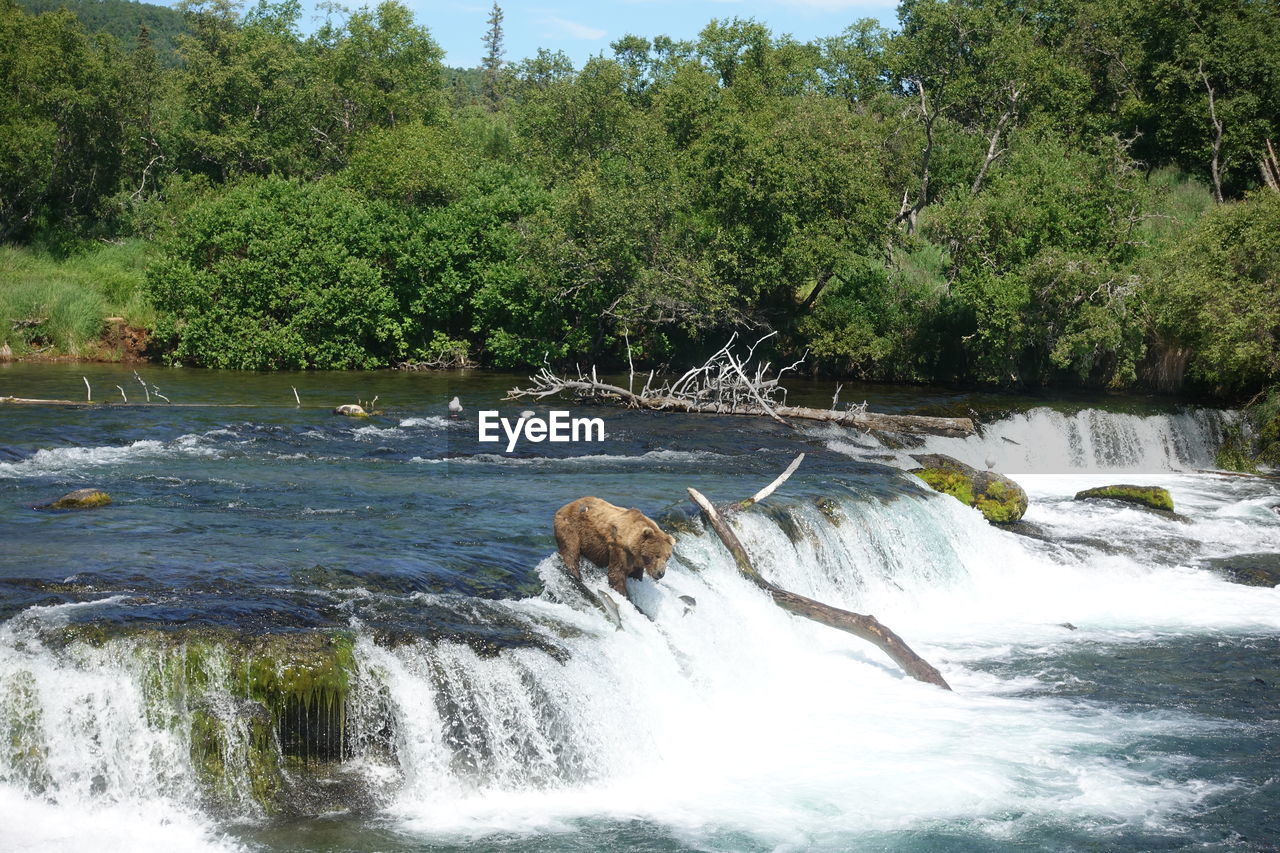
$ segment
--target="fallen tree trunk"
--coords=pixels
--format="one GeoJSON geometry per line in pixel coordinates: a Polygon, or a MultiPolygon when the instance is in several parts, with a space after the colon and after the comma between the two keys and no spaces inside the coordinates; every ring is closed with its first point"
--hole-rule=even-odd
{"type": "Polygon", "coordinates": [[[747,365],[756,347],[770,335],[753,345],[743,359],[732,353],[733,339],[701,366],[693,368],[674,381],[652,389],[653,373],[639,393],[634,390],[635,373],[630,374],[631,388],[598,381],[594,367],[588,375],[580,370],[577,379],[559,376],[546,367],[531,378],[529,388],[511,388],[505,399],[541,398],[567,393],[583,398],[614,400],[632,408],[705,414],[767,416],[789,427],[787,418],[822,421],[865,430],[929,434],[951,437],[961,437],[975,434],[972,419],[964,418],[882,414],[868,411],[865,404],[837,409],[834,401],[830,409],[785,405],[786,390],[779,384],[782,374],[798,366],[801,361],[779,370],[774,378],[768,380],[770,365],[766,363],[752,368],[747,365]]]}
{"type": "MultiPolygon", "coordinates": [[[[779,607],[792,613],[852,634],[873,643],[883,651],[911,677],[947,690],[951,689],[938,670],[919,656],[894,632],[872,616],[842,610],[781,588],[768,581],[756,570],[740,541],[723,517],[703,494],[690,486],[688,491],[692,500],[732,555],[739,571],[754,584],[768,593],[779,607]]],[[[776,488],[780,481],[775,481],[770,488],[776,488]]]]}
{"type": "Polygon", "coordinates": [[[25,405],[72,406],[78,407],[102,405],[87,401],[79,401],[48,399],[22,398],[9,396],[7,397],[0,397],[0,404],[25,405]]]}

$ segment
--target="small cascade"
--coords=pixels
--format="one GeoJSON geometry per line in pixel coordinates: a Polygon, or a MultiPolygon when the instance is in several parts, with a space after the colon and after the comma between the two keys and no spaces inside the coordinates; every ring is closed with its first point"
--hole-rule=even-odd
{"type": "Polygon", "coordinates": [[[1065,473],[1099,471],[1161,472],[1213,467],[1215,454],[1233,414],[1209,409],[1190,409],[1175,414],[1139,415],[1086,409],[1070,414],[1043,407],[1010,416],[982,426],[980,436],[968,438],[928,437],[921,452],[944,453],[980,468],[1012,473],[1065,473]]]}

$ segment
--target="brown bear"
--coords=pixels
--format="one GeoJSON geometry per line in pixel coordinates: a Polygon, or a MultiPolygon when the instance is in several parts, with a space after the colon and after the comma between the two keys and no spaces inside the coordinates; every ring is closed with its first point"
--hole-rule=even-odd
{"type": "Polygon", "coordinates": [[[560,508],[554,516],[554,531],[560,555],[572,576],[581,582],[580,558],[584,557],[606,570],[610,586],[628,600],[625,578],[639,579],[646,573],[655,580],[663,578],[675,540],[637,509],[624,509],[595,497],[583,497],[560,508]]]}

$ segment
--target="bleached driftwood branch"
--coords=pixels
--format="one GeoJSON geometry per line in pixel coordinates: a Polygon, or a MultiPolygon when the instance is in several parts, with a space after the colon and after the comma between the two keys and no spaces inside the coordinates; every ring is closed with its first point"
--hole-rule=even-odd
{"type": "Polygon", "coordinates": [[[756,347],[777,333],[770,333],[751,346],[743,358],[733,352],[736,335],[705,362],[675,379],[655,387],[652,371],[640,392],[633,391],[635,375],[633,370],[627,388],[599,381],[594,366],[588,374],[580,369],[576,378],[557,375],[548,365],[532,376],[528,387],[511,389],[505,399],[541,398],[564,394],[579,398],[615,401],[632,408],[726,415],[766,416],[788,426],[787,418],[822,421],[861,429],[967,437],[975,432],[971,419],[883,414],[867,411],[866,404],[837,409],[834,398],[832,408],[826,409],[786,405],[786,390],[779,381],[785,373],[796,370],[803,362],[803,358],[773,373],[769,362],[752,364],[756,347]]]}
{"type": "Polygon", "coordinates": [[[796,469],[803,458],[803,453],[788,468],[784,474],[752,498],[730,505],[719,511],[700,491],[689,486],[687,490],[692,500],[733,557],[740,573],[758,587],[767,592],[778,606],[792,613],[852,634],[872,643],[886,653],[902,670],[915,679],[947,689],[951,689],[939,671],[918,655],[894,632],[874,617],[840,609],[786,590],[768,581],[757,571],[745,549],[725,518],[727,510],[745,508],[768,496],[796,469]]]}

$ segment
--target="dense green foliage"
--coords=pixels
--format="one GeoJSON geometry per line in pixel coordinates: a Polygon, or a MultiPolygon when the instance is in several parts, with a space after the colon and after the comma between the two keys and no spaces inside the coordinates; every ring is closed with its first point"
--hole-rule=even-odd
{"type": "Polygon", "coordinates": [[[159,248],[146,280],[163,354],[181,363],[243,368],[368,367],[449,356],[507,368],[570,359],[652,365],[690,357],[735,329],[776,330],[778,356],[808,354],[817,370],[876,379],[1186,389],[1241,399],[1280,381],[1280,313],[1276,283],[1280,195],[1262,185],[1259,164],[1280,129],[1280,16],[1270,0],[1083,0],[904,0],[896,31],[865,20],[832,37],[803,44],[747,19],[712,21],[693,42],[628,35],[578,70],[559,52],[504,62],[500,7],[490,10],[484,68],[451,72],[429,33],[396,1],[340,13],[304,37],[295,0],[239,8],[230,0],[187,0],[171,61],[151,27],[128,36],[98,33],[84,7],[33,15],[0,1],[0,239],[74,253],[87,237],[146,237],[159,248]]]}

